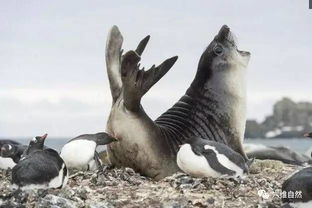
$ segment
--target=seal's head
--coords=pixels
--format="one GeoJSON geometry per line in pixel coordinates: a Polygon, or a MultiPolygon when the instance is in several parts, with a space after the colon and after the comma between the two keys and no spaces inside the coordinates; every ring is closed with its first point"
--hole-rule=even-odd
{"type": "Polygon", "coordinates": [[[192,84],[193,88],[208,88],[216,90],[226,90],[230,88],[235,87],[233,85],[239,86],[244,80],[241,79],[244,78],[245,70],[243,70],[247,67],[250,57],[250,53],[245,51],[241,51],[237,49],[237,45],[233,35],[228,26],[224,25],[211,43],[209,45],[204,52],[201,57],[198,66],[198,70],[195,78],[192,84]]]}

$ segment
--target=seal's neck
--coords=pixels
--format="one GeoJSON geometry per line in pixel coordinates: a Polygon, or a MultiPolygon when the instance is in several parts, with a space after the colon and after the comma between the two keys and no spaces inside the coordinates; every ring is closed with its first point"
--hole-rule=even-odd
{"type": "Polygon", "coordinates": [[[156,122],[167,135],[174,136],[175,140],[171,138],[169,143],[173,148],[177,148],[178,144],[184,143],[186,138],[194,136],[199,136],[205,139],[212,140],[227,144],[235,143],[231,140],[235,141],[242,140],[245,128],[246,113],[245,83],[243,74],[228,73],[229,76],[221,77],[216,77],[201,86],[191,85],[184,96],[171,108],[157,119],[156,122]]]}

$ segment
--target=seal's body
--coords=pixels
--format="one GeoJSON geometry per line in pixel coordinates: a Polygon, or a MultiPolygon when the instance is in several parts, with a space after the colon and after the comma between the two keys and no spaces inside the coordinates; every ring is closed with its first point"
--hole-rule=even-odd
{"type": "Polygon", "coordinates": [[[176,163],[176,156],[179,145],[183,144],[187,138],[196,136],[226,144],[247,159],[242,147],[242,143],[246,119],[245,114],[246,101],[245,94],[245,71],[249,58],[249,52],[239,51],[228,26],[223,26],[217,35],[201,56],[195,78],[184,96],[171,108],[154,121],[149,118],[140,104],[142,96],[159,80],[166,74],[176,61],[178,57],[168,59],[158,66],[145,71],[139,68],[140,57],[149,39],[149,36],[142,40],[135,51],[129,51],[122,56],[121,47],[123,39],[118,29],[115,25],[109,35],[106,50],[106,63],[113,101],[111,112],[107,124],[107,132],[115,136],[119,142],[110,144],[108,148],[109,159],[115,166],[128,166],[145,175],[158,179],[162,178],[175,172],[179,169],[176,163]]]}

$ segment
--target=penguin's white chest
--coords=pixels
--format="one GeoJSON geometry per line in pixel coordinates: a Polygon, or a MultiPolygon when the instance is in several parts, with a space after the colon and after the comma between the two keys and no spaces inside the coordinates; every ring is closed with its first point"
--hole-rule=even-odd
{"type": "Polygon", "coordinates": [[[59,170],[59,174],[49,182],[48,187],[49,188],[56,188],[61,187],[61,188],[65,187],[66,183],[67,184],[69,172],[68,174],[68,171],[66,170],[66,166],[63,162],[61,169],[59,170]],[[66,171],[66,174],[64,174],[64,171],[66,171]]]}
{"type": "Polygon", "coordinates": [[[13,168],[16,164],[11,158],[8,158],[0,157],[0,169],[5,169],[5,170],[9,168],[13,168]]]}
{"type": "Polygon", "coordinates": [[[93,160],[96,147],[96,143],[94,141],[88,140],[74,140],[64,145],[61,151],[60,155],[65,162],[67,168],[74,168],[78,169],[85,170],[88,168],[88,163],[92,160],[93,160]]]}
{"type": "Polygon", "coordinates": [[[186,173],[195,177],[221,177],[221,174],[217,172],[209,166],[209,165],[205,157],[196,155],[192,150],[190,145],[188,144],[183,144],[177,154],[177,163],[180,169],[186,173]]]}

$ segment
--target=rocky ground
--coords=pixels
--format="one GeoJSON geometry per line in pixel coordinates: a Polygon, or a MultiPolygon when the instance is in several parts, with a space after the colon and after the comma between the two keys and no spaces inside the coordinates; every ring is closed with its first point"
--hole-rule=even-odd
{"type": "Polygon", "coordinates": [[[170,207],[174,208],[185,207],[209,207],[213,208],[224,207],[236,208],[267,207],[280,207],[281,201],[279,196],[281,184],[290,173],[299,168],[294,166],[275,161],[255,161],[251,168],[251,173],[243,182],[237,182],[232,180],[205,178],[202,179],[190,177],[182,173],[175,174],[157,182],[139,175],[129,168],[107,170],[103,173],[85,172],[78,172],[73,175],[64,189],[59,190],[36,190],[26,191],[12,190],[10,187],[10,171],[0,171],[0,207],[10,208],[11,207],[55,207],[69,208],[76,207],[104,208],[121,207],[170,207]]]}

